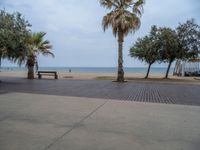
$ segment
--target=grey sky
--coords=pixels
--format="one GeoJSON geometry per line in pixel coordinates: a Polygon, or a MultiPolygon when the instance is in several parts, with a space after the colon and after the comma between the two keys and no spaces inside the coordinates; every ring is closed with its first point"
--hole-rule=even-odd
{"type": "MultiPolygon", "coordinates": [[[[103,32],[101,24],[102,18],[108,11],[100,6],[98,0],[25,0],[0,0],[0,9],[5,8],[8,12],[20,11],[32,25],[32,31],[42,31],[47,32],[46,38],[51,41],[53,47],[53,51],[56,57],[53,59],[51,58],[39,57],[40,66],[55,66],[88,67],[86,66],[93,67],[101,66],[105,67],[116,66],[117,62],[117,41],[113,36],[111,30],[109,30],[105,33],[103,32]]],[[[145,64],[133,59],[128,56],[128,50],[136,39],[148,33],[151,26],[153,25],[175,27],[177,26],[179,22],[184,22],[188,19],[193,18],[200,24],[200,0],[146,0],[146,3],[144,7],[144,13],[141,20],[142,25],[139,31],[134,34],[130,34],[126,39],[124,45],[124,66],[131,67],[140,67],[145,65],[145,64]]],[[[4,60],[2,65],[7,66],[11,64],[4,60]]],[[[159,66],[158,64],[153,66],[159,66]]]]}

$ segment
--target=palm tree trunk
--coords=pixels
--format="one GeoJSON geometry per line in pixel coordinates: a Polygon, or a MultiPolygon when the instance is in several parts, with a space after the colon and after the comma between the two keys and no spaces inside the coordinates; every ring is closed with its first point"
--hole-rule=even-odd
{"type": "Polygon", "coordinates": [[[30,79],[34,79],[34,66],[28,66],[28,74],[27,78],[30,79]]]}
{"type": "Polygon", "coordinates": [[[171,65],[173,61],[170,61],[166,72],[165,78],[167,79],[168,77],[169,72],[171,65]]]}
{"type": "MultiPolygon", "coordinates": [[[[2,57],[1,59],[2,56],[0,54],[0,71],[1,73],[1,69],[2,57]]],[[[0,84],[2,82],[0,79],[0,84]]]]}
{"type": "Polygon", "coordinates": [[[30,56],[27,61],[27,66],[28,70],[27,79],[34,79],[34,57],[32,57],[30,56]]]}
{"type": "Polygon", "coordinates": [[[117,78],[117,82],[124,82],[124,77],[123,62],[123,39],[124,37],[122,32],[118,32],[118,71],[117,78]]]}
{"type": "Polygon", "coordinates": [[[145,75],[145,79],[147,79],[149,75],[150,69],[152,64],[149,64],[146,76],[145,75]]]}
{"type": "Polygon", "coordinates": [[[2,61],[1,54],[0,56],[0,73],[1,71],[1,67],[2,61]]]}

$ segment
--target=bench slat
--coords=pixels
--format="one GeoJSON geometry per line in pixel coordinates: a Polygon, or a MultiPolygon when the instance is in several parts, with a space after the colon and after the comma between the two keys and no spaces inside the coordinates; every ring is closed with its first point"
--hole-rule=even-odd
{"type": "Polygon", "coordinates": [[[42,75],[53,76],[56,78],[54,79],[58,79],[58,76],[56,71],[38,71],[38,79],[41,79],[42,77],[42,75]],[[55,75],[52,75],[53,74],[55,75]]]}
{"type": "Polygon", "coordinates": [[[58,73],[55,71],[38,71],[38,73],[58,73]]]}

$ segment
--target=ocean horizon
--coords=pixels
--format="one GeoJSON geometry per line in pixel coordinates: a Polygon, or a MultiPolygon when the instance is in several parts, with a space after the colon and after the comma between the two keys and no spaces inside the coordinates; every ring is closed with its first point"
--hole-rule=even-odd
{"type": "MultiPolygon", "coordinates": [[[[115,73],[117,72],[117,68],[115,67],[39,67],[38,71],[39,70],[49,71],[66,72],[70,72],[68,71],[79,73],[115,73]]],[[[146,73],[147,71],[147,67],[124,67],[125,74],[126,73],[146,73]]],[[[1,67],[0,71],[4,71],[9,72],[18,71],[20,72],[27,71],[27,68],[25,67],[1,67]]],[[[151,73],[162,73],[162,74],[166,72],[167,68],[165,67],[152,67],[151,69],[151,73]]],[[[170,71],[170,73],[172,73],[174,68],[171,68],[170,71]]]]}

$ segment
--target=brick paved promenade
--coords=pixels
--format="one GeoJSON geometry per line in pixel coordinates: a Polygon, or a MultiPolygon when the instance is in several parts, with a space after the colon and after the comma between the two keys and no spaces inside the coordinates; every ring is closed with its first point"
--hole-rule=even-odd
{"type": "Polygon", "coordinates": [[[85,97],[94,98],[115,99],[120,100],[137,101],[159,103],[175,104],[192,105],[196,105],[200,106],[200,85],[196,85],[164,83],[160,83],[156,82],[152,83],[139,81],[132,81],[125,83],[121,84],[109,81],[91,80],[70,80],[66,79],[52,80],[30,80],[15,78],[1,78],[2,82],[0,85],[0,92],[1,94],[9,92],[19,92],[28,93],[45,94],[67,96],[85,97]]]}

